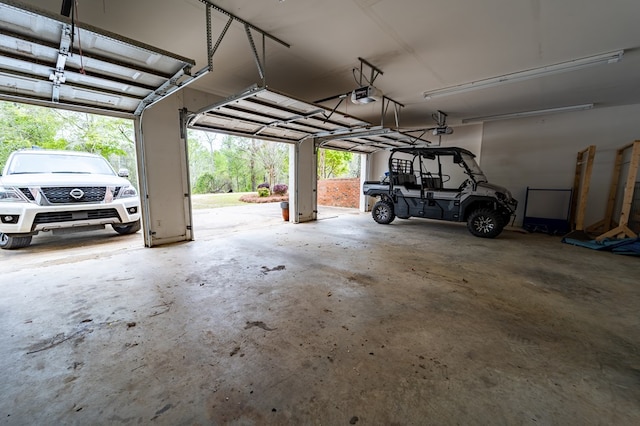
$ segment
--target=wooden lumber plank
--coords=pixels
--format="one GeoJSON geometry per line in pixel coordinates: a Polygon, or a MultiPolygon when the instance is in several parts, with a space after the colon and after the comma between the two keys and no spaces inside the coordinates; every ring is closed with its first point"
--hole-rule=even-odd
{"type": "Polygon", "coordinates": [[[640,164],[640,140],[636,140],[633,144],[629,145],[622,149],[623,150],[632,147],[631,159],[630,161],[624,193],[622,208],[619,224],[617,227],[597,237],[596,240],[600,241],[607,238],[623,238],[626,236],[632,238],[637,237],[636,233],[628,227],[632,204],[635,186],[635,182],[640,164]]]}
{"type": "Polygon", "coordinates": [[[616,239],[628,237],[633,238],[637,237],[637,234],[633,231],[626,225],[621,225],[617,227],[597,237],[596,236],[596,241],[601,241],[608,238],[616,238],[616,239]]]}
{"type": "Polygon", "coordinates": [[[635,187],[635,183],[640,163],[640,141],[635,141],[633,145],[630,163],[624,193],[621,216],[619,223],[622,225],[628,225],[635,187]]]}
{"type": "Polygon", "coordinates": [[[596,148],[593,144],[587,148],[587,156],[585,173],[580,186],[580,193],[576,215],[575,229],[579,231],[584,230],[584,220],[586,212],[588,193],[589,193],[591,177],[596,148]]]}
{"type": "Polygon", "coordinates": [[[618,150],[616,156],[610,189],[609,193],[609,197],[606,209],[604,221],[604,231],[609,231],[612,227],[612,220],[614,212],[615,206],[615,202],[617,195],[618,188],[623,161],[624,152],[627,147],[618,150]]]}
{"type": "Polygon", "coordinates": [[[586,149],[577,153],[576,165],[575,170],[574,181],[572,189],[572,196],[570,208],[570,212],[569,216],[570,224],[571,229],[575,229],[576,218],[576,214],[578,201],[578,196],[580,187],[580,183],[582,174],[582,166],[583,162],[582,160],[583,154],[587,152],[588,149],[586,149]]]}

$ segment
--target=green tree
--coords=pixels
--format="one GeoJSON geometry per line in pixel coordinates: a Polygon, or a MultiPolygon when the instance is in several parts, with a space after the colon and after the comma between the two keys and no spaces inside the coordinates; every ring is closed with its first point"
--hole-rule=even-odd
{"type": "Polygon", "coordinates": [[[134,122],[131,120],[63,110],[53,110],[64,123],[59,133],[68,144],[67,149],[98,154],[109,160],[113,167],[117,170],[124,168],[129,171],[129,180],[137,187],[137,166],[135,158],[135,135],[134,122]]]}
{"type": "Polygon", "coordinates": [[[73,150],[96,153],[108,158],[113,155],[120,156],[126,156],[130,148],[134,146],[133,127],[133,122],[129,120],[64,110],[55,110],[64,122],[63,133],[64,138],[69,142],[69,147],[73,150]]]}
{"type": "Polygon", "coordinates": [[[197,180],[205,173],[209,173],[213,174],[215,172],[210,160],[212,154],[201,144],[199,133],[205,133],[203,132],[196,132],[189,129],[187,136],[188,145],[189,171],[192,186],[195,187],[197,180]]]}
{"type": "Polygon", "coordinates": [[[349,165],[353,157],[353,153],[326,149],[318,149],[318,179],[326,179],[347,176],[349,171],[349,165]]]}
{"type": "Polygon", "coordinates": [[[3,167],[10,153],[18,149],[36,146],[49,149],[67,149],[67,142],[57,137],[65,122],[55,115],[53,109],[9,102],[0,102],[0,170],[3,167]]]}
{"type": "Polygon", "coordinates": [[[225,157],[227,166],[227,173],[229,178],[232,183],[234,191],[241,192],[252,191],[251,183],[248,177],[250,175],[249,158],[248,150],[250,145],[246,139],[233,136],[226,136],[222,143],[221,153],[225,157]]]}
{"type": "Polygon", "coordinates": [[[127,168],[130,174],[129,179],[137,186],[137,167],[135,159],[135,142],[133,121],[124,119],[56,109],[9,102],[0,102],[0,162],[0,169],[4,164],[9,154],[16,149],[34,147],[49,149],[85,151],[100,154],[110,161],[115,169],[127,168]]]}
{"type": "Polygon", "coordinates": [[[288,181],[288,147],[282,144],[228,135],[220,139],[217,135],[207,132],[189,130],[188,135],[189,166],[193,192],[204,190],[202,186],[198,184],[200,177],[207,173],[212,175],[212,190],[216,192],[232,190],[239,192],[255,191],[258,184],[266,181],[272,186],[277,183],[282,183],[288,181]]]}
{"type": "Polygon", "coordinates": [[[215,177],[210,173],[206,172],[198,177],[195,184],[193,188],[193,192],[197,194],[213,193],[216,192],[216,186],[215,177]]]}
{"type": "Polygon", "coordinates": [[[264,170],[266,175],[265,181],[269,183],[271,188],[278,183],[284,183],[285,176],[288,176],[288,158],[289,150],[287,146],[281,143],[269,142],[263,142],[256,151],[256,155],[259,163],[264,170]]]}

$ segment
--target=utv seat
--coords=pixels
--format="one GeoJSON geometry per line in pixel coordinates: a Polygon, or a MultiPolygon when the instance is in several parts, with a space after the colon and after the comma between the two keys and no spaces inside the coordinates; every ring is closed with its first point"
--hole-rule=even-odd
{"type": "Polygon", "coordinates": [[[438,177],[433,177],[431,174],[421,175],[421,181],[424,188],[437,189],[441,189],[442,187],[441,179],[438,177]]]}
{"type": "Polygon", "coordinates": [[[401,185],[408,189],[420,189],[420,185],[417,182],[415,174],[394,174],[394,185],[401,185]]]}

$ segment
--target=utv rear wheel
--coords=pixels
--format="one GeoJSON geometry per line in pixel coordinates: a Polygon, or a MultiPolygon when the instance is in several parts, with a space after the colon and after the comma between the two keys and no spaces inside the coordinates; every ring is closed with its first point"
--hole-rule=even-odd
{"type": "Polygon", "coordinates": [[[382,224],[389,224],[395,219],[395,215],[393,207],[390,203],[383,201],[379,201],[374,204],[372,211],[373,218],[377,223],[382,224]]]}
{"type": "Polygon", "coordinates": [[[475,236],[485,238],[494,238],[502,232],[504,226],[501,215],[490,209],[478,209],[470,214],[467,221],[467,229],[475,236]]]}
{"type": "Polygon", "coordinates": [[[126,224],[119,225],[113,224],[112,226],[115,231],[120,234],[132,234],[138,232],[141,228],[140,222],[138,219],[138,221],[126,224]]]}
{"type": "Polygon", "coordinates": [[[9,236],[3,233],[0,233],[0,248],[9,250],[12,249],[16,249],[29,246],[32,240],[32,235],[24,236],[9,236]]]}

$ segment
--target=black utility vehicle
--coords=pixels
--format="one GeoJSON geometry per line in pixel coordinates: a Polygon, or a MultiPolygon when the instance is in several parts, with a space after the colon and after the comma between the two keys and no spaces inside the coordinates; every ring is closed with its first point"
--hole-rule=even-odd
{"type": "Polygon", "coordinates": [[[408,147],[391,149],[388,171],[380,181],[368,181],[364,183],[363,194],[379,198],[372,209],[372,216],[377,223],[389,224],[397,217],[404,219],[411,217],[418,217],[467,223],[468,230],[477,237],[493,238],[499,235],[515,213],[517,202],[506,188],[488,183],[487,179],[475,160],[475,155],[469,151],[459,147],[408,147]]]}

